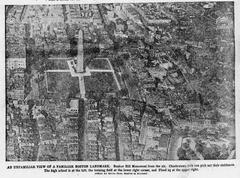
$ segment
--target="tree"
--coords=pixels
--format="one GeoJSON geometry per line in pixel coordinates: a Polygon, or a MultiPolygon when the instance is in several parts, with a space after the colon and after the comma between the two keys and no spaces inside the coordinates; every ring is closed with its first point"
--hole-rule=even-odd
{"type": "Polygon", "coordinates": [[[130,75],[125,73],[123,74],[122,75],[122,79],[124,80],[128,80],[130,76],[128,76],[130,75]]]}
{"type": "Polygon", "coordinates": [[[130,56],[129,53],[124,53],[124,55],[123,53],[121,57],[125,60],[128,60],[130,56]]]}
{"type": "Polygon", "coordinates": [[[92,54],[98,54],[100,52],[100,48],[98,47],[92,46],[94,47],[90,47],[84,50],[84,53],[86,53],[86,55],[90,54],[94,55],[92,54]]]}
{"type": "Polygon", "coordinates": [[[196,151],[200,153],[201,154],[202,154],[204,149],[205,145],[201,140],[197,140],[196,143],[195,147],[196,151]]]}
{"type": "Polygon", "coordinates": [[[180,160],[189,160],[187,157],[186,153],[186,149],[185,151],[181,146],[180,149],[179,147],[177,151],[177,155],[179,159],[180,160]]]}
{"type": "Polygon", "coordinates": [[[126,96],[130,93],[128,93],[128,89],[126,88],[124,88],[119,91],[120,96],[126,96]]]}
{"type": "Polygon", "coordinates": [[[124,61],[123,58],[119,57],[117,58],[116,58],[115,62],[117,66],[123,66],[124,65],[124,61]]]}
{"type": "Polygon", "coordinates": [[[220,154],[219,146],[215,145],[211,145],[211,147],[204,147],[202,154],[205,160],[212,160],[219,159],[217,158],[221,155],[220,154]]]}
{"type": "Polygon", "coordinates": [[[95,92],[97,91],[90,91],[89,93],[89,97],[94,99],[96,101],[97,105],[97,110],[99,111],[101,107],[101,103],[102,99],[106,98],[105,97],[105,93],[104,92],[100,90],[101,91],[95,92]]]}

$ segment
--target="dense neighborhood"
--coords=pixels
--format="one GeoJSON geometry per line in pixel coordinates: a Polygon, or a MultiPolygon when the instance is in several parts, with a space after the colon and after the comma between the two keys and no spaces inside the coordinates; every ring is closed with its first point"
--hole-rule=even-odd
{"type": "Polygon", "coordinates": [[[235,70],[234,11],[234,2],[166,2],[162,3],[139,3],[40,5],[9,5],[5,7],[6,25],[6,47],[5,51],[6,77],[6,161],[82,161],[89,160],[93,161],[104,160],[115,161],[160,160],[202,160],[235,159],[235,70]]]}

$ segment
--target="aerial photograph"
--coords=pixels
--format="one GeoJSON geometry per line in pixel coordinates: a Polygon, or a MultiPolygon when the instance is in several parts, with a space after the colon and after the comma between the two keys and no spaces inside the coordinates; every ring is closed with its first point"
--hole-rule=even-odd
{"type": "Polygon", "coordinates": [[[6,134],[5,155],[6,161],[16,162],[20,161],[143,161],[186,160],[225,160],[236,159],[235,120],[235,65],[234,2],[215,1],[203,2],[174,2],[71,4],[5,5],[5,95],[6,105],[5,130],[6,134]]]}

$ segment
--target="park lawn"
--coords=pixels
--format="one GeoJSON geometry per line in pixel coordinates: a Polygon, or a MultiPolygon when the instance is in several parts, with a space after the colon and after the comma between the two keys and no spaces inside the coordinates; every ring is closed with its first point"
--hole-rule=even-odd
{"type": "Polygon", "coordinates": [[[110,70],[111,68],[107,60],[108,59],[102,58],[94,58],[96,59],[92,59],[88,65],[89,68],[92,69],[101,69],[105,70],[109,69],[110,70]]]}
{"type": "Polygon", "coordinates": [[[72,77],[70,73],[71,72],[47,72],[47,89],[49,93],[53,93],[55,97],[59,98],[63,98],[65,99],[69,97],[71,95],[72,98],[73,96],[80,92],[79,85],[79,81],[77,77],[72,77]]]}
{"type": "Polygon", "coordinates": [[[100,92],[105,93],[113,93],[119,90],[118,89],[118,88],[112,72],[91,72],[91,76],[88,76],[84,78],[86,91],[87,94],[92,93],[96,93],[100,92]]]}
{"type": "Polygon", "coordinates": [[[65,59],[48,59],[47,64],[47,70],[68,70],[69,68],[68,64],[67,63],[68,59],[67,58],[65,59]]]}

